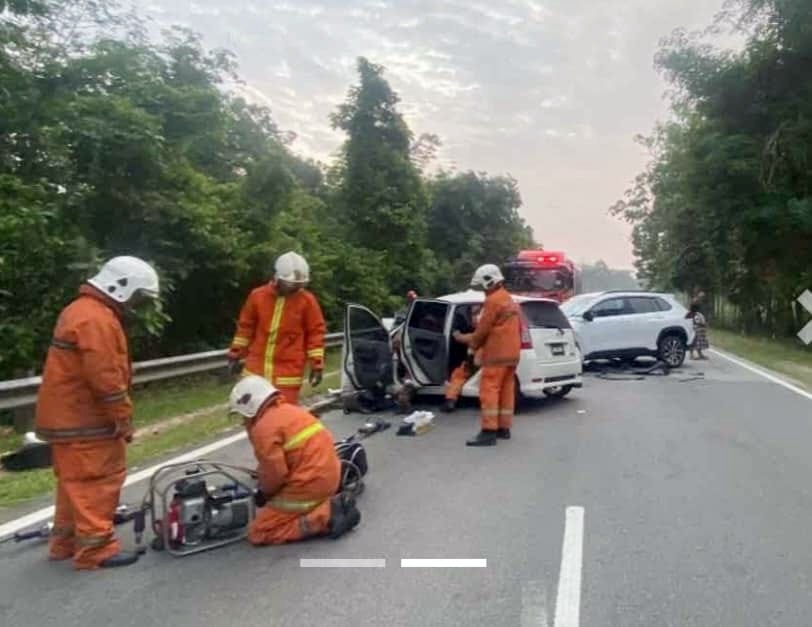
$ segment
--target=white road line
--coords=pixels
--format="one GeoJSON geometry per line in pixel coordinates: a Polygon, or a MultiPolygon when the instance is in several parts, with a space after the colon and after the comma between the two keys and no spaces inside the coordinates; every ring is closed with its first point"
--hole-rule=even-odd
{"type": "Polygon", "coordinates": [[[809,400],[812,400],[812,394],[795,385],[756,366],[749,362],[733,356],[718,349],[711,349],[710,352],[723,358],[770,381],[787,389],[809,400]]]}
{"type": "MultiPolygon", "coordinates": [[[[244,430],[217,441],[190,451],[184,454],[128,475],[124,483],[125,487],[138,483],[152,476],[156,470],[167,464],[173,464],[197,460],[213,452],[239,441],[246,439],[247,435],[244,430]]],[[[10,536],[19,531],[46,521],[52,517],[54,512],[54,506],[49,506],[4,524],[0,526],[0,539],[10,536]]]]}
{"type": "MultiPolygon", "coordinates": [[[[124,487],[138,483],[152,476],[156,470],[167,464],[176,464],[200,459],[213,452],[245,439],[247,435],[243,429],[239,432],[160,463],[128,475],[124,483],[124,487]]],[[[49,506],[0,525],[0,540],[10,537],[15,533],[44,522],[53,517],[55,507],[49,506]]],[[[340,371],[334,371],[325,376],[330,376],[340,371]]]]}
{"type": "Polygon", "coordinates": [[[579,627],[583,543],[584,507],[567,507],[565,518],[565,529],[562,550],[562,557],[558,587],[554,625],[556,627],[579,627]]]}
{"type": "Polygon", "coordinates": [[[520,623],[521,627],[549,627],[549,620],[547,612],[547,599],[543,581],[538,580],[528,581],[522,583],[521,598],[521,608],[520,623]]]}
{"type": "Polygon", "coordinates": [[[310,559],[302,558],[300,561],[300,567],[305,568],[385,568],[386,564],[386,560],[382,558],[344,559],[345,558],[329,559],[318,559],[320,558],[310,559]]]}
{"type": "Polygon", "coordinates": [[[459,559],[437,558],[423,558],[417,559],[409,558],[407,559],[401,559],[400,564],[401,568],[487,568],[487,559],[459,559]]]}

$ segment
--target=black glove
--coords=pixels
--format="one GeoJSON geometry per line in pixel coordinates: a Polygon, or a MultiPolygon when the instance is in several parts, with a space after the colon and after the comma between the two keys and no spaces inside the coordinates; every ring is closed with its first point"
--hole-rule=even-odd
{"type": "Polygon", "coordinates": [[[309,382],[312,387],[317,387],[322,382],[323,378],[323,374],[322,370],[311,370],[309,376],[309,382]]]}
{"type": "Polygon", "coordinates": [[[228,361],[228,370],[231,375],[236,376],[241,375],[242,368],[242,364],[240,360],[231,358],[228,361]]]}
{"type": "Polygon", "coordinates": [[[265,494],[261,490],[257,488],[254,493],[254,502],[256,507],[263,507],[267,502],[267,498],[265,494]]]}

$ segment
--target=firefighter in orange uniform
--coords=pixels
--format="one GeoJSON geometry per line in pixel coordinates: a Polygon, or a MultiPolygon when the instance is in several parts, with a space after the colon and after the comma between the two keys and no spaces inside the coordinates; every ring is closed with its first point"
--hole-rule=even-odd
{"type": "Polygon", "coordinates": [[[230,396],[230,412],[242,416],[258,463],[258,512],[249,529],[249,541],[256,545],[272,545],[303,540],[310,537],[328,535],[336,539],[359,524],[360,516],[353,498],[343,494],[337,496],[340,480],[341,466],[331,434],[320,421],[303,408],[286,402],[282,394],[262,377],[250,374],[235,385],[230,396]]]}
{"type": "Polygon", "coordinates": [[[275,280],[252,291],[240,312],[236,332],[229,351],[230,371],[263,376],[291,403],[297,404],[308,360],[310,365],[309,381],[312,386],[318,386],[322,380],[325,352],[324,342],[326,327],[321,308],[315,296],[305,288],[309,280],[309,266],[304,258],[292,251],[281,255],[275,262],[275,280]],[[244,368],[239,364],[244,358],[244,368]]]}
{"type": "Polygon", "coordinates": [[[57,480],[54,521],[49,546],[49,557],[54,560],[73,559],[74,568],[81,570],[129,565],[138,559],[138,554],[122,552],[114,534],[113,521],[126,473],[125,449],[132,436],[131,420],[133,408],[129,395],[131,381],[130,358],[122,320],[127,311],[148,299],[158,298],[159,278],[150,264],[133,257],[116,257],[105,264],[97,275],[80,288],[79,296],[60,313],[46,360],[36,409],[35,424],[37,436],[51,444],[53,467],[57,480]]]}
{"type": "MultiPolygon", "coordinates": [[[[455,410],[458,399],[466,382],[474,375],[481,365],[482,349],[475,350],[469,347],[467,351],[466,359],[457,367],[452,372],[445,388],[445,402],[443,406],[443,411],[447,412],[451,412],[455,410]]],[[[468,328],[476,329],[480,318],[481,310],[479,306],[472,307],[472,326],[468,328]]]]}
{"type": "Polygon", "coordinates": [[[477,269],[471,281],[472,289],[484,290],[486,294],[483,311],[477,328],[471,334],[453,333],[456,340],[476,350],[481,349],[481,360],[482,370],[480,384],[481,430],[473,439],[467,441],[467,446],[490,446],[496,444],[497,439],[510,439],[515,400],[515,373],[519,360],[521,347],[520,314],[518,306],[504,287],[504,278],[497,265],[487,264],[477,269]]]}

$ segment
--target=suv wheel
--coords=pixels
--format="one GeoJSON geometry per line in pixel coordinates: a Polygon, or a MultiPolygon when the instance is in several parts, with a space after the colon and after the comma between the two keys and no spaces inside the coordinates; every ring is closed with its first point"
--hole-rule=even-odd
{"type": "Polygon", "coordinates": [[[686,356],[686,343],[679,335],[673,334],[669,334],[660,339],[658,346],[658,358],[667,364],[671,368],[679,368],[683,363],[686,356]]]}

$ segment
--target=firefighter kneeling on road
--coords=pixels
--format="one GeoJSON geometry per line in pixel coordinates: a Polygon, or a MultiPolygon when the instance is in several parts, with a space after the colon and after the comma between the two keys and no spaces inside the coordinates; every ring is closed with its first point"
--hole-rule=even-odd
{"type": "Polygon", "coordinates": [[[515,372],[520,359],[521,345],[520,310],[504,286],[504,278],[497,265],[487,264],[477,269],[471,281],[471,289],[485,290],[486,296],[480,320],[474,332],[469,334],[454,332],[454,339],[476,350],[482,348],[481,362],[482,368],[480,386],[481,430],[477,436],[467,442],[467,446],[490,446],[496,444],[497,438],[510,440],[515,401],[515,372]]]}
{"type": "Polygon", "coordinates": [[[230,412],[242,416],[258,463],[258,512],[249,529],[249,541],[255,545],[274,545],[303,540],[311,537],[327,535],[335,539],[352,529],[360,522],[360,515],[353,498],[345,494],[336,495],[340,482],[341,466],[331,434],[320,421],[305,409],[287,402],[281,392],[262,377],[250,374],[235,385],[230,396],[230,412]]]}

